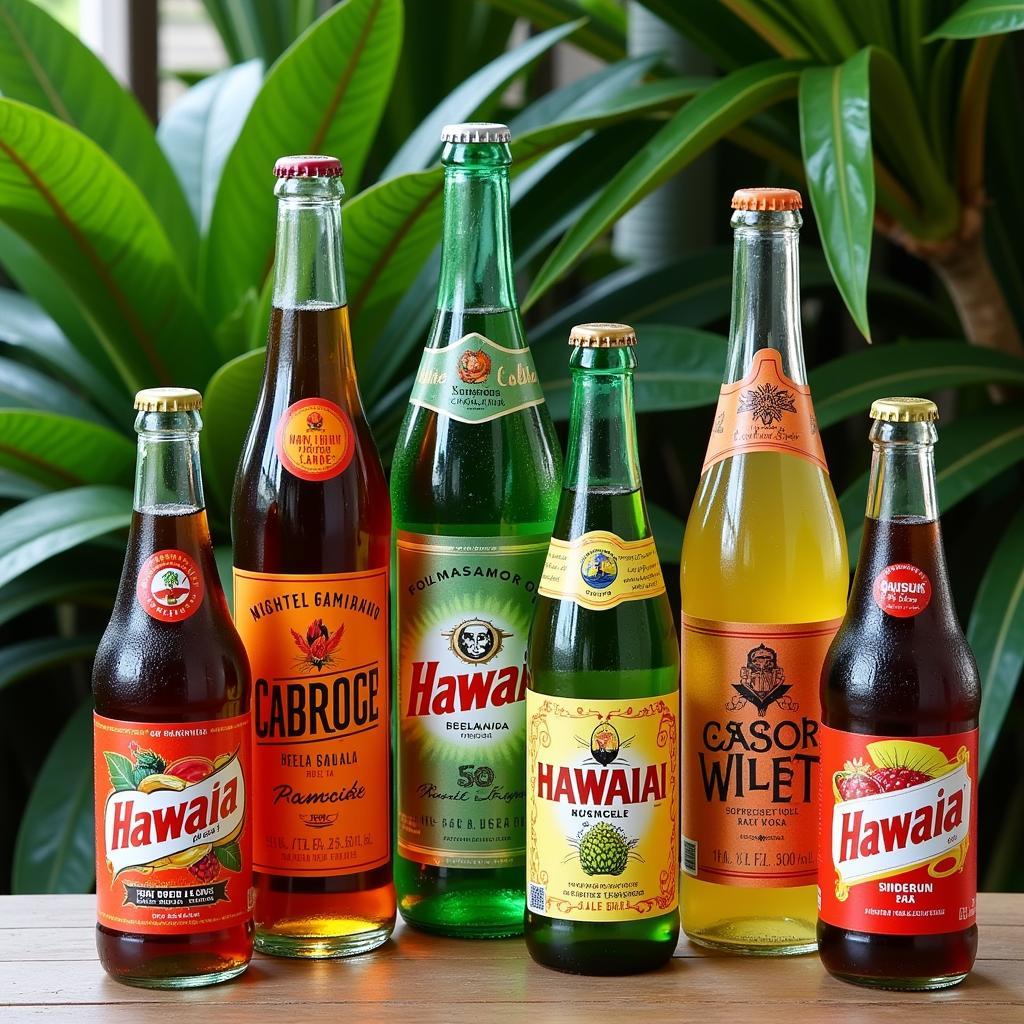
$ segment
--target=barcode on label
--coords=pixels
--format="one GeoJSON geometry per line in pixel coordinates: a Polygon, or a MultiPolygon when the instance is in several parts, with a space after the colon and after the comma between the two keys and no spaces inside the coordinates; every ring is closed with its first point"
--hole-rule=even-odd
{"type": "Polygon", "coordinates": [[[697,876],[697,842],[683,836],[682,841],[682,851],[683,855],[682,860],[684,872],[692,876],[697,876]]]}
{"type": "Polygon", "coordinates": [[[546,910],[546,887],[539,884],[529,883],[528,888],[528,906],[530,910],[542,913],[546,910]]]}

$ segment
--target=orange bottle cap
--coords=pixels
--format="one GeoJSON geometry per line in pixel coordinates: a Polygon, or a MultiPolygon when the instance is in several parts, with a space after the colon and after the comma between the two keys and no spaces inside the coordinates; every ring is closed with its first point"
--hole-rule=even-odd
{"type": "Polygon", "coordinates": [[[756,211],[789,211],[800,210],[803,204],[800,192],[794,189],[784,188],[754,187],[738,189],[732,197],[731,206],[733,210],[756,211]]]}

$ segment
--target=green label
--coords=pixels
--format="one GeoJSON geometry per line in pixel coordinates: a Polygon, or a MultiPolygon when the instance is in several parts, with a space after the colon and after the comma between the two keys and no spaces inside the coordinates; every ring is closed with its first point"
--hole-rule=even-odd
{"type": "Polygon", "coordinates": [[[459,868],[498,868],[525,864],[525,696],[529,677],[526,665],[527,636],[548,541],[546,536],[470,538],[430,536],[397,532],[398,637],[398,850],[402,856],[417,863],[459,868]]]}
{"type": "Polygon", "coordinates": [[[530,350],[503,347],[476,332],[442,348],[424,350],[410,398],[411,402],[465,423],[477,423],[495,419],[529,407],[541,404],[544,400],[530,350]]]}

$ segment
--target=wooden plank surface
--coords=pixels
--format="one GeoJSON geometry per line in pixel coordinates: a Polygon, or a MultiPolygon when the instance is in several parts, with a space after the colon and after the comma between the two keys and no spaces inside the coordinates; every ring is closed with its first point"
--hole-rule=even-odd
{"type": "Polygon", "coordinates": [[[526,1022],[533,1024],[660,1024],[666,1022],[788,1024],[925,1024],[1024,1024],[1024,895],[987,895],[980,897],[981,942],[978,965],[969,980],[956,989],[933,994],[883,993],[843,984],[827,976],[813,955],[782,960],[710,956],[682,941],[671,964],[660,971],[631,978],[578,978],[549,971],[532,964],[520,941],[474,942],[430,938],[399,926],[394,939],[379,951],[346,961],[297,962],[257,956],[243,978],[225,985],[177,993],[132,989],[109,980],[94,958],[92,896],[0,897],[0,1022],[131,1022],[135,1024],[287,1022],[293,1024],[478,1024],[526,1022]]]}

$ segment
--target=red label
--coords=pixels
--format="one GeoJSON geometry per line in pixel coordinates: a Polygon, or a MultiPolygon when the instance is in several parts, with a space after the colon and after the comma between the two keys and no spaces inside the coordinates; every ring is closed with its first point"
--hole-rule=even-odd
{"type": "Polygon", "coordinates": [[[251,838],[248,822],[248,787],[251,738],[251,715],[191,723],[142,723],[113,720],[94,714],[94,764],[98,923],[119,931],[147,935],[179,935],[199,933],[233,926],[249,920],[253,904],[251,838]]]}
{"type": "Polygon", "coordinates": [[[904,618],[916,616],[928,606],[932,593],[931,583],[927,575],[918,567],[908,563],[897,563],[888,566],[878,573],[873,583],[873,596],[876,603],[882,611],[893,617],[904,618]]]}
{"type": "Polygon", "coordinates": [[[189,554],[177,549],[164,549],[151,555],[142,566],[137,582],[137,599],[144,609],[155,620],[166,622],[180,622],[192,616],[202,603],[205,588],[199,566],[189,554]]]}
{"type": "Polygon", "coordinates": [[[321,481],[335,477],[345,470],[353,458],[355,447],[355,434],[351,420],[347,413],[335,403],[323,398],[315,397],[298,401],[287,408],[279,421],[275,436],[275,448],[282,464],[293,475],[308,481],[321,481]]]}
{"type": "Polygon", "coordinates": [[[819,915],[828,924],[865,933],[907,935],[949,933],[975,924],[978,731],[918,738],[883,737],[849,733],[821,726],[821,815],[819,869],[819,915]]]}

